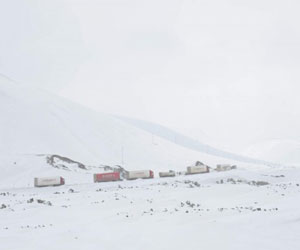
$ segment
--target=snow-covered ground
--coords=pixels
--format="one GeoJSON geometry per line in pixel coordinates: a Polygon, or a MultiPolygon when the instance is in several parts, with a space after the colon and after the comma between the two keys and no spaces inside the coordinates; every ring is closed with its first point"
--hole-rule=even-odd
{"type": "MultiPolygon", "coordinates": [[[[300,243],[300,202],[300,168],[279,168],[261,167],[259,168],[240,168],[236,170],[188,176],[178,176],[174,178],[156,178],[152,180],[141,180],[94,184],[92,181],[80,184],[69,184],[58,187],[36,188],[31,187],[15,188],[1,188],[0,194],[0,241],[2,249],[123,249],[231,249],[279,249],[299,249],[300,243]]],[[[91,181],[92,175],[88,174],[91,181]]]]}
{"type": "Polygon", "coordinates": [[[0,208],[0,249],[8,250],[15,249],[131,249],[265,249],[300,249],[300,202],[300,169],[296,167],[286,167],[224,152],[155,124],[98,113],[40,90],[26,88],[19,84],[0,76],[0,208]],[[109,183],[93,183],[93,173],[110,171],[119,165],[127,170],[144,169],[152,169],[155,173],[155,178],[151,180],[124,181],[109,183]],[[188,165],[194,164],[198,160],[214,168],[218,164],[237,164],[237,170],[189,176],[179,175],[174,178],[158,179],[158,172],[171,170],[184,171],[188,165]],[[66,185],[58,187],[33,188],[33,177],[60,176],[66,178],[66,185]]]}

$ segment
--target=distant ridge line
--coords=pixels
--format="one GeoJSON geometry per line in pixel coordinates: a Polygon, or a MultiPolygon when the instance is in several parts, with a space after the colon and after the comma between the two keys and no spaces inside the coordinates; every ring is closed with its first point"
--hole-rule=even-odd
{"type": "Polygon", "coordinates": [[[113,116],[117,118],[132,125],[142,129],[162,138],[172,142],[175,144],[197,151],[220,157],[238,161],[247,163],[260,164],[271,166],[284,166],[281,164],[275,163],[263,160],[261,160],[245,156],[240,155],[215,148],[192,138],[179,133],[162,125],[150,122],[137,119],[120,116],[115,115],[113,116]],[[176,138],[176,140],[172,139],[170,138],[176,138]]]}

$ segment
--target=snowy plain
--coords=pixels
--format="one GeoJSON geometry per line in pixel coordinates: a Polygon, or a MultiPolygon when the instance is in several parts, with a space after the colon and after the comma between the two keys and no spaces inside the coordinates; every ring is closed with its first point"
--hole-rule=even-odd
{"type": "Polygon", "coordinates": [[[0,193],[1,203],[7,207],[0,210],[0,242],[7,249],[167,249],[299,249],[300,241],[300,218],[299,214],[300,204],[300,170],[296,168],[284,169],[266,168],[248,169],[244,168],[225,172],[212,172],[208,174],[161,179],[126,181],[107,183],[68,184],[60,187],[36,188],[31,187],[2,189],[0,193]],[[259,186],[258,181],[269,184],[259,186]]]}

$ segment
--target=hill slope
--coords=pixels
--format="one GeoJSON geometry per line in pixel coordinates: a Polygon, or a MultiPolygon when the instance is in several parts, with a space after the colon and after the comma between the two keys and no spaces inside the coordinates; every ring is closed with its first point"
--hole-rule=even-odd
{"type": "Polygon", "coordinates": [[[296,137],[294,140],[286,139],[285,140],[279,139],[266,140],[258,142],[250,146],[245,150],[245,154],[258,159],[265,159],[269,161],[275,161],[279,163],[293,165],[299,165],[300,161],[300,144],[296,137]]]}
{"type": "Polygon", "coordinates": [[[238,161],[255,164],[277,165],[279,164],[268,162],[269,161],[259,160],[264,157],[257,158],[258,159],[240,155],[224,151],[225,150],[220,150],[206,144],[202,143],[197,140],[181,134],[177,132],[163,126],[149,122],[130,118],[126,117],[122,117],[118,116],[119,119],[139,128],[143,129],[148,132],[172,142],[178,145],[197,151],[206,153],[215,156],[219,157],[223,157],[227,159],[238,161]]]}
{"type": "MultiPolygon", "coordinates": [[[[32,159],[38,155],[47,155],[56,154],[68,157],[88,165],[121,165],[128,169],[148,169],[159,170],[166,169],[183,170],[186,166],[199,160],[209,165],[214,165],[218,163],[231,163],[240,165],[239,160],[252,164],[260,164],[265,162],[246,159],[228,154],[218,154],[218,150],[208,146],[203,148],[193,145],[193,140],[176,133],[177,143],[172,140],[173,132],[165,128],[156,133],[147,127],[138,125],[123,119],[109,115],[95,112],[76,104],[40,90],[27,88],[4,77],[0,77],[0,111],[1,115],[0,132],[0,169],[4,169],[8,176],[15,176],[18,171],[27,171],[31,177],[44,165],[48,168],[45,156],[43,161],[32,159]]],[[[158,124],[152,128],[161,128],[158,124]]],[[[6,175],[2,175],[1,179],[5,179],[6,175]]]]}

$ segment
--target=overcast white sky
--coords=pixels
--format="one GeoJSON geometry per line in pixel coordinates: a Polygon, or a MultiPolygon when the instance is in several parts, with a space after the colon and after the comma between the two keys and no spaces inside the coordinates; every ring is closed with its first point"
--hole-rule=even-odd
{"type": "Polygon", "coordinates": [[[156,122],[178,130],[233,151],[240,152],[248,145],[255,142],[274,138],[300,140],[300,100],[299,96],[300,64],[300,2],[295,0],[246,0],[181,0],[153,1],[115,0],[54,0],[44,1],[0,0],[0,72],[22,83],[39,86],[100,111],[128,116],[156,122]]]}

